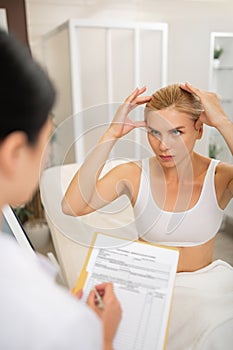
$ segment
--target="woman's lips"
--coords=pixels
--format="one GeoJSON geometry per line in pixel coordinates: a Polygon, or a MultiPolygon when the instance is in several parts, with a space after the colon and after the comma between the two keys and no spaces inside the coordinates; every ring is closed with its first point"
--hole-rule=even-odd
{"type": "Polygon", "coordinates": [[[174,156],[168,155],[159,155],[160,159],[164,161],[169,161],[173,160],[174,156]]]}

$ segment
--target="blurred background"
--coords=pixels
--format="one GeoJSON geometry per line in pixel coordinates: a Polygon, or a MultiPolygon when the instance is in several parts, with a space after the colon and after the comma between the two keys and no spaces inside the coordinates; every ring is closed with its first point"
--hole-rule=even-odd
{"type": "MultiPolygon", "coordinates": [[[[45,68],[56,85],[58,97],[53,113],[56,130],[52,144],[51,166],[82,161],[112,118],[115,110],[121,101],[137,86],[147,85],[149,95],[162,86],[172,83],[188,81],[200,88],[213,90],[220,94],[223,106],[230,118],[233,118],[233,1],[229,0],[54,0],[0,0],[0,26],[15,34],[19,39],[27,45],[32,54],[45,68]]],[[[225,161],[232,162],[232,157],[220,135],[211,129],[205,128],[204,136],[196,150],[205,155],[225,161]]],[[[148,151],[145,133],[136,131],[127,140],[127,148],[124,142],[112,153],[115,158],[123,156],[130,158],[138,158],[146,156],[148,151]]],[[[40,203],[39,190],[36,197],[23,213],[30,220],[30,215],[44,218],[40,203]]],[[[134,116],[137,120],[143,117],[143,110],[139,110],[134,116]]],[[[233,217],[232,207],[228,206],[227,212],[228,217],[233,217]]]]}

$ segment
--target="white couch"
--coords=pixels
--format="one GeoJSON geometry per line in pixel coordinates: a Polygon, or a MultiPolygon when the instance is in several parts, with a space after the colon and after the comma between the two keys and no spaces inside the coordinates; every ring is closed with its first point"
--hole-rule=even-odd
{"type": "MultiPolygon", "coordinates": [[[[73,287],[77,279],[79,273],[84,262],[88,247],[91,244],[94,232],[104,232],[121,237],[135,240],[137,238],[132,209],[128,199],[125,195],[99,211],[92,213],[82,217],[73,217],[62,214],[61,203],[63,196],[70,181],[78,168],[77,164],[66,165],[53,167],[45,170],[41,178],[40,187],[42,202],[45,209],[46,218],[50,229],[52,238],[57,256],[65,279],[69,287],[73,287]]],[[[104,167],[103,173],[113,166],[113,163],[110,163],[104,167]]],[[[114,161],[114,165],[120,162],[114,161]]]]}

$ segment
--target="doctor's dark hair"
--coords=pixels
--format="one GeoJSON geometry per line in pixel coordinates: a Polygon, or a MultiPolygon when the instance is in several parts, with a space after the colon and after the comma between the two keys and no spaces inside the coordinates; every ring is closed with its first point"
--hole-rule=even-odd
{"type": "Polygon", "coordinates": [[[200,114],[204,111],[203,107],[198,97],[180,88],[178,84],[173,84],[162,88],[158,90],[152,95],[152,99],[146,104],[146,108],[145,112],[152,110],[160,110],[168,108],[172,108],[179,112],[181,112],[189,114],[195,122],[199,118],[200,114]]]}
{"type": "Polygon", "coordinates": [[[0,142],[11,133],[15,131],[23,131],[27,136],[29,144],[34,145],[36,142],[40,131],[46,121],[55,101],[55,91],[53,85],[44,71],[32,58],[27,48],[17,41],[14,37],[0,29],[0,142]]]}

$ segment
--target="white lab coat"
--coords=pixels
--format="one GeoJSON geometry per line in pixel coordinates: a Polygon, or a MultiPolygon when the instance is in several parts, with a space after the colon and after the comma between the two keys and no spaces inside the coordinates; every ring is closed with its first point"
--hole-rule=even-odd
{"type": "Polygon", "coordinates": [[[102,348],[102,329],[101,324],[97,316],[85,305],[70,295],[68,291],[54,283],[54,281],[49,274],[45,272],[39,263],[37,257],[29,256],[23,251],[14,240],[1,236],[0,237],[0,348],[5,350],[18,349],[26,350],[67,349],[97,350],[102,348]]]}

